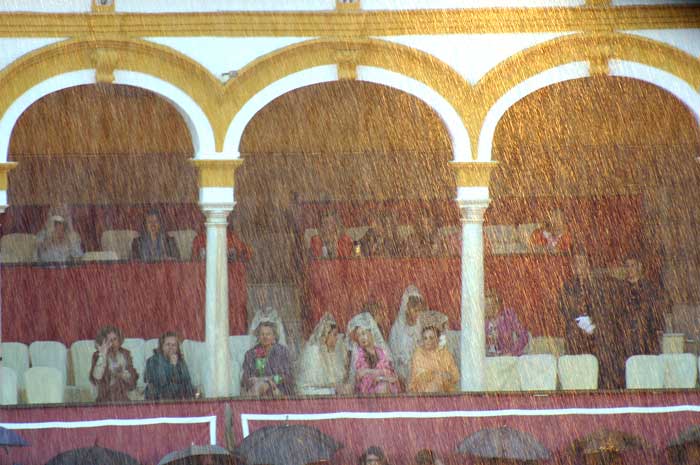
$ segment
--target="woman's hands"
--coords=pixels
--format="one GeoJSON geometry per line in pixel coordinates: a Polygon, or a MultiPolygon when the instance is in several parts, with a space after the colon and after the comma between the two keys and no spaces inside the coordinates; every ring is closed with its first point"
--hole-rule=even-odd
{"type": "Polygon", "coordinates": [[[101,344],[97,346],[97,348],[99,355],[105,357],[111,345],[110,341],[106,338],[105,339],[101,344]]]}

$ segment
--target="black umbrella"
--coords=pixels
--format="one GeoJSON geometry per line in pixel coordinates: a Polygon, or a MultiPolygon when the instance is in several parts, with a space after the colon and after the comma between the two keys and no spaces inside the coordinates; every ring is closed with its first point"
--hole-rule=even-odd
{"type": "Polygon", "coordinates": [[[60,453],[48,461],[46,465],[93,465],[97,464],[102,465],[141,465],[137,460],[125,453],[96,446],[84,448],[74,449],[60,453]]]}
{"type": "Polygon", "coordinates": [[[504,459],[520,461],[548,460],[551,455],[549,450],[531,435],[509,427],[504,426],[497,428],[492,428],[480,430],[468,436],[457,446],[457,452],[485,459],[504,459]]]}
{"type": "Polygon", "coordinates": [[[228,450],[218,445],[191,445],[185,449],[169,453],[161,459],[158,465],[197,465],[201,464],[216,465],[237,465],[242,462],[228,450]]]}
{"type": "Polygon", "coordinates": [[[7,452],[8,447],[23,447],[29,445],[20,435],[13,431],[0,426],[0,447],[4,447],[7,452]]]}
{"type": "Polygon", "coordinates": [[[277,426],[264,427],[254,432],[244,439],[237,449],[238,454],[243,457],[248,465],[303,465],[324,460],[329,460],[343,445],[327,435],[314,428],[302,425],[279,425],[277,426]]]}

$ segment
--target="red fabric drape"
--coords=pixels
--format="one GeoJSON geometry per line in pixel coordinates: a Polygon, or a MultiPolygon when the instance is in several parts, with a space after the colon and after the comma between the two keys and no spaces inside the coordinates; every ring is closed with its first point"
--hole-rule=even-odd
{"type": "MultiPolygon", "coordinates": [[[[121,328],[126,337],[154,338],[168,330],[175,330],[185,339],[204,340],[205,267],[203,262],[132,263],[91,263],[59,268],[32,266],[2,266],[3,341],[30,343],[37,340],[58,340],[68,345],[77,340],[94,338],[100,327],[113,323],[121,328]]],[[[244,334],[246,330],[246,305],[247,297],[245,267],[239,263],[228,263],[230,334],[244,334]]]]}

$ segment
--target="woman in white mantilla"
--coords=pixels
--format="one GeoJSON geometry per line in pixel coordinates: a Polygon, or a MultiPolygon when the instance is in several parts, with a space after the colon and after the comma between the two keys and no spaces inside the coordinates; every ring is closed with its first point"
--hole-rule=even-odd
{"type": "Polygon", "coordinates": [[[343,335],[339,333],[339,329],[335,320],[332,315],[326,313],[321,318],[303,349],[300,360],[297,381],[298,392],[308,395],[340,394],[350,392],[346,385],[347,377],[348,349],[343,335]]]}
{"type": "Polygon", "coordinates": [[[251,341],[255,341],[255,332],[259,325],[265,321],[273,323],[276,325],[278,337],[277,343],[287,347],[286,332],[284,324],[277,310],[268,303],[267,295],[263,289],[258,288],[255,292],[254,297],[255,313],[252,322],[250,323],[248,333],[251,337],[251,341]]]}
{"type": "Polygon", "coordinates": [[[400,389],[400,384],[394,369],[392,355],[376,322],[371,314],[367,312],[362,312],[352,318],[348,324],[348,336],[351,342],[351,359],[349,379],[355,392],[359,394],[377,394],[398,393],[400,389]]]}
{"type": "Polygon", "coordinates": [[[418,320],[419,315],[427,309],[424,299],[418,288],[414,284],[407,287],[402,296],[398,316],[391,329],[389,341],[391,352],[394,358],[395,368],[397,373],[405,383],[409,378],[413,353],[421,337],[421,330],[418,320]]]}

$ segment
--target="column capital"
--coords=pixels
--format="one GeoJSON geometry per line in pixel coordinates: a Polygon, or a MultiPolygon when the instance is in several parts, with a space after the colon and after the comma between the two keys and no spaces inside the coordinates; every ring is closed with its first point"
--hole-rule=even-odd
{"type": "Polygon", "coordinates": [[[457,203],[460,211],[462,223],[483,223],[484,219],[484,214],[490,203],[490,199],[485,199],[481,200],[458,200],[457,203]]]}
{"type": "Polygon", "coordinates": [[[489,162],[450,162],[450,166],[454,174],[457,187],[488,187],[490,182],[490,177],[493,170],[499,163],[495,161],[489,162]]]}
{"type": "Polygon", "coordinates": [[[198,179],[200,188],[219,187],[225,187],[232,188],[235,184],[235,172],[243,163],[243,159],[202,159],[191,159],[190,161],[198,170],[199,177],[198,179]]]}
{"type": "Polygon", "coordinates": [[[219,203],[213,204],[200,204],[200,207],[206,218],[206,225],[227,225],[229,214],[232,212],[234,205],[230,204],[219,203]]]}

